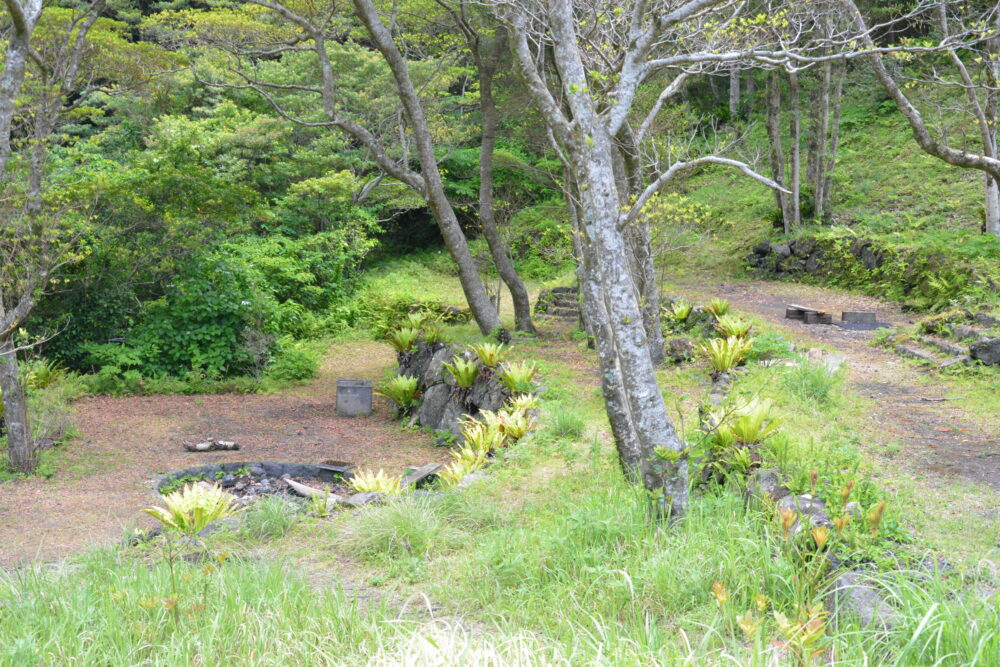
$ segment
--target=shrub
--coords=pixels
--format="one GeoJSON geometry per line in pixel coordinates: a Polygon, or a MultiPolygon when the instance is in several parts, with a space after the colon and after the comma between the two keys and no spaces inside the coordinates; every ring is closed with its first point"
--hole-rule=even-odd
{"type": "Polygon", "coordinates": [[[389,476],[380,468],[376,474],[369,470],[360,469],[354,473],[348,484],[354,491],[359,493],[368,492],[376,492],[388,495],[398,495],[403,491],[401,484],[402,478],[399,476],[389,476]]]}
{"type": "Polygon", "coordinates": [[[528,393],[519,393],[511,396],[505,404],[507,409],[515,411],[518,410],[530,411],[536,409],[538,400],[536,395],[528,393]]]}
{"type": "Polygon", "coordinates": [[[41,390],[61,382],[66,378],[67,371],[58,361],[42,358],[38,358],[20,363],[20,373],[24,388],[28,390],[41,390]]]}
{"type": "Polygon", "coordinates": [[[687,322],[693,310],[693,305],[689,302],[683,299],[677,299],[666,310],[666,314],[670,320],[679,325],[681,325],[687,322]]]}
{"type": "Polygon", "coordinates": [[[759,444],[774,433],[780,424],[778,420],[769,418],[772,405],[770,400],[759,400],[755,399],[732,411],[725,424],[718,431],[729,431],[737,443],[749,445],[759,444]]]}
{"type": "Polygon", "coordinates": [[[501,430],[510,442],[515,442],[519,440],[535,428],[535,421],[528,412],[527,410],[521,409],[512,410],[508,409],[504,409],[497,412],[501,430]]]}
{"type": "Polygon", "coordinates": [[[760,360],[777,359],[790,357],[793,353],[793,349],[790,343],[779,334],[771,333],[764,333],[754,337],[752,346],[750,350],[745,356],[746,359],[760,360]]]}
{"type": "Polygon", "coordinates": [[[482,411],[478,419],[466,415],[461,424],[461,434],[465,444],[477,452],[481,452],[484,456],[503,447],[506,442],[506,438],[501,428],[500,423],[495,414],[488,411],[482,411]]]}
{"type": "Polygon", "coordinates": [[[318,376],[319,362],[319,356],[302,343],[295,343],[289,339],[280,344],[277,352],[272,358],[266,372],[269,378],[280,381],[297,381],[312,378],[318,376]]]}
{"type": "Polygon", "coordinates": [[[538,370],[537,365],[532,362],[527,361],[506,363],[499,372],[500,379],[511,393],[533,393],[535,389],[533,379],[538,370]]]}

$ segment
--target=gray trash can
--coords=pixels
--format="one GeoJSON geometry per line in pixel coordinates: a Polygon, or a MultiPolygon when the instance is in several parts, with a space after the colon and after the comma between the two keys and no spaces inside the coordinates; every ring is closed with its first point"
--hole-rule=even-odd
{"type": "Polygon", "coordinates": [[[372,383],[368,380],[352,380],[344,379],[337,381],[336,404],[336,411],[338,416],[352,417],[359,416],[370,416],[372,412],[372,383]]]}

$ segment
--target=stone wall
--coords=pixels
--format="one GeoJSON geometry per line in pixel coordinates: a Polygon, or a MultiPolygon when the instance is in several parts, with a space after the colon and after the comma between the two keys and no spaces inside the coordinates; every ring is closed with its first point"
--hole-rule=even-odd
{"type": "Polygon", "coordinates": [[[482,368],[472,386],[467,388],[458,387],[452,376],[444,367],[444,362],[450,362],[456,355],[471,356],[463,347],[444,344],[419,342],[416,352],[398,354],[399,367],[396,374],[415,376],[422,396],[421,403],[413,413],[418,424],[433,430],[450,432],[456,435],[460,434],[460,418],[466,414],[474,416],[484,410],[498,411],[511,396],[493,369],[482,368]]]}

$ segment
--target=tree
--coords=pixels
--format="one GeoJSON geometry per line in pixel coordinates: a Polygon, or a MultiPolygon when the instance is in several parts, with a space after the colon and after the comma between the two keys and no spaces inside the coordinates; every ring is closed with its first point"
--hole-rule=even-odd
{"type": "Polygon", "coordinates": [[[624,230],[638,218],[647,202],[678,174],[695,167],[713,163],[736,167],[770,187],[781,187],[740,161],[715,155],[700,155],[680,159],[669,153],[652,165],[652,175],[630,205],[623,207],[622,183],[615,177],[616,141],[630,121],[639,87],[655,80],[668,92],[673,78],[662,84],[664,73],[726,65],[748,58],[748,49],[726,50],[733,45],[733,21],[744,7],[719,0],[691,0],[682,3],[642,0],[625,4],[602,0],[495,0],[492,4],[499,18],[507,25],[517,66],[546,122],[554,144],[564,160],[572,183],[569,188],[584,262],[584,309],[597,346],[607,411],[624,472],[633,479],[640,478],[650,494],[657,515],[680,517],[687,507],[687,447],[670,420],[656,380],[642,304],[631,267],[624,230]]]}
{"type": "Polygon", "coordinates": [[[92,94],[112,91],[126,83],[144,81],[150,73],[150,64],[161,65],[158,49],[148,44],[134,44],[125,39],[124,25],[100,17],[105,0],[95,0],[80,11],[44,6],[40,0],[3,0],[12,19],[8,27],[5,65],[0,78],[0,188],[2,192],[0,215],[0,384],[3,398],[10,463],[15,470],[29,472],[34,466],[35,445],[31,432],[24,389],[19,377],[15,336],[48,287],[55,271],[72,259],[73,243],[78,234],[80,218],[72,212],[79,204],[46,187],[48,152],[57,139],[58,126],[73,114],[87,116],[92,94]]]}
{"type": "MultiPolygon", "coordinates": [[[[1000,10],[995,3],[936,1],[926,0],[898,20],[870,26],[853,0],[839,0],[860,35],[860,43],[878,79],[911,127],[916,142],[923,151],[953,166],[981,171],[984,179],[984,232],[1000,236],[1000,154],[998,150],[998,97],[1000,93],[1000,10]],[[937,68],[945,63],[932,62],[927,84],[939,86],[945,91],[956,90],[964,94],[966,105],[964,112],[972,116],[979,136],[977,141],[962,141],[962,133],[951,133],[946,123],[931,127],[898,80],[900,76],[891,72],[875,42],[875,35],[889,33],[900,23],[912,24],[923,21],[938,33],[936,43],[903,44],[902,52],[929,53],[936,62],[942,55],[953,72],[949,76],[937,68]]],[[[963,95],[954,95],[949,101],[958,102],[963,95]]]]}
{"type": "Polygon", "coordinates": [[[228,52],[233,57],[226,67],[239,83],[216,78],[207,83],[218,86],[255,91],[265,99],[281,117],[305,127],[326,127],[339,129],[365,148],[380,169],[418,194],[433,214],[450,254],[458,266],[459,277],[468,305],[482,333],[508,336],[479,275],[454,208],[447,195],[435,150],[435,140],[422,94],[427,91],[415,82],[409,64],[394,36],[371,0],[356,0],[350,4],[368,39],[388,69],[399,107],[392,112],[399,149],[394,153],[378,124],[369,124],[351,108],[358,102],[344,82],[350,75],[333,65],[338,52],[360,48],[350,39],[355,27],[337,2],[304,6],[297,12],[292,6],[267,0],[251,0],[251,4],[266,10],[266,15],[243,8],[205,12],[184,11],[157,18],[156,24],[180,33],[192,33],[196,38],[228,52]],[[311,68],[319,79],[300,83],[264,77],[262,63],[308,54],[314,58],[311,68]],[[290,97],[306,95],[320,99],[323,119],[310,120],[308,106],[297,112],[290,97]],[[409,150],[412,146],[420,171],[411,168],[409,150]]]}

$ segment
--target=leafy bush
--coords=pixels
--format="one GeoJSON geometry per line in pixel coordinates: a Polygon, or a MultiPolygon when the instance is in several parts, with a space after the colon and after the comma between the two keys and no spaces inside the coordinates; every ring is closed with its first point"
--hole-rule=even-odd
{"type": "Polygon", "coordinates": [[[722,316],[727,314],[730,309],[730,305],[728,301],[718,298],[713,298],[709,304],[704,309],[717,319],[722,316]]]}
{"type": "Polygon", "coordinates": [[[319,369],[319,355],[305,344],[286,339],[280,342],[277,351],[271,359],[266,371],[269,378],[280,381],[298,381],[316,377],[319,369]]]}
{"type": "Polygon", "coordinates": [[[465,416],[461,423],[461,435],[464,443],[474,451],[487,455],[494,451],[503,447],[506,443],[506,437],[502,430],[500,422],[495,413],[483,411],[476,418],[465,416]]]}
{"type": "Polygon", "coordinates": [[[783,337],[779,334],[773,333],[762,333],[754,338],[750,351],[746,354],[746,358],[750,360],[763,360],[787,358],[791,356],[793,352],[792,345],[783,337]]]}
{"type": "Polygon", "coordinates": [[[670,320],[676,324],[681,325],[687,322],[693,310],[693,305],[689,302],[683,299],[677,299],[666,309],[666,314],[670,320]]]}
{"type": "Polygon", "coordinates": [[[445,488],[454,487],[466,476],[480,469],[485,466],[488,453],[485,449],[477,449],[471,445],[467,444],[459,449],[450,452],[454,460],[438,473],[438,477],[441,483],[445,488]]]}

